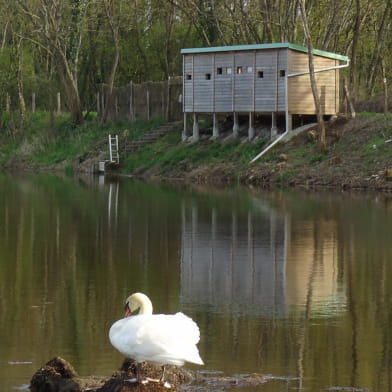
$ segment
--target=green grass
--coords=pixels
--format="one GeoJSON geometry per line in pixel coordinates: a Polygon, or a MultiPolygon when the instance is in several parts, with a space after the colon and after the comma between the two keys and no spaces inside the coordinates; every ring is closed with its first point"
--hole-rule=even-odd
{"type": "Polygon", "coordinates": [[[63,162],[68,162],[76,158],[85,156],[87,154],[97,152],[97,145],[107,149],[107,138],[109,133],[119,135],[120,140],[131,139],[136,139],[155,128],[164,123],[164,119],[155,119],[150,121],[120,122],[101,125],[96,113],[89,113],[88,117],[82,125],[76,127],[72,122],[69,114],[65,113],[55,114],[51,116],[49,112],[37,111],[33,113],[27,113],[22,129],[17,122],[17,114],[3,114],[0,119],[0,164],[3,164],[11,159],[20,160],[20,159],[46,167],[63,162]]]}
{"type": "Polygon", "coordinates": [[[248,163],[264,146],[264,142],[240,144],[239,141],[232,141],[224,143],[217,141],[203,141],[198,143],[188,144],[181,143],[181,131],[177,130],[171,132],[152,144],[144,147],[139,150],[137,154],[131,154],[124,156],[124,171],[131,172],[139,167],[148,168],[159,166],[164,173],[175,169],[177,165],[186,165],[190,166],[205,165],[213,165],[222,162],[233,162],[240,165],[248,163]]]}
{"type": "MultiPolygon", "coordinates": [[[[386,116],[382,113],[366,112],[360,112],[356,113],[358,117],[373,118],[385,117],[386,116]]],[[[392,113],[387,113],[386,117],[389,119],[391,119],[392,117],[392,113]]]]}
{"type": "MultiPolygon", "coordinates": [[[[120,152],[126,141],[136,140],[165,123],[164,118],[147,121],[121,122],[101,125],[95,113],[91,113],[88,118],[81,126],[75,127],[69,115],[63,113],[51,117],[48,112],[35,112],[26,116],[24,129],[14,129],[18,119],[8,114],[0,116],[0,165],[11,160],[28,162],[47,167],[62,163],[68,176],[73,174],[73,160],[83,160],[89,157],[96,160],[99,155],[108,151],[108,134],[119,134],[120,152]]],[[[121,169],[123,173],[131,173],[137,169],[155,167],[159,173],[165,174],[178,168],[185,172],[199,166],[212,167],[224,164],[233,176],[248,168],[249,162],[265,148],[269,141],[264,140],[253,143],[241,143],[238,139],[226,142],[205,140],[191,144],[182,143],[181,138],[182,129],[178,126],[156,141],[141,148],[135,153],[126,154],[122,153],[120,157],[121,169]]],[[[350,146],[350,154],[354,148],[361,157],[363,164],[392,159],[392,143],[386,143],[392,136],[392,130],[389,120],[376,119],[369,122],[369,131],[358,141],[358,132],[345,136],[345,143],[338,143],[332,146],[333,154],[347,154],[347,146],[350,146]]],[[[285,184],[296,175],[296,171],[323,162],[331,156],[320,153],[317,143],[295,143],[294,146],[279,144],[258,160],[254,167],[265,164],[269,167],[274,167],[278,163],[280,154],[284,153],[288,156],[287,167],[281,169],[277,180],[285,184]]]]}

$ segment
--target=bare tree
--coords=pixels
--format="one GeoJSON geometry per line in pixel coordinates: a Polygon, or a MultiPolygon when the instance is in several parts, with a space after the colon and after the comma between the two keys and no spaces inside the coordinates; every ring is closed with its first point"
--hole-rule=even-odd
{"type": "Polygon", "coordinates": [[[308,58],[310,78],[311,87],[313,95],[317,118],[318,123],[320,128],[320,139],[319,137],[320,148],[323,153],[325,153],[327,149],[326,144],[326,135],[325,124],[323,118],[317,85],[314,71],[313,54],[313,47],[308,25],[308,20],[305,7],[305,0],[300,0],[300,4],[301,16],[303,21],[303,25],[304,29],[305,39],[307,43],[308,51],[308,58]]]}
{"type": "Polygon", "coordinates": [[[64,85],[65,90],[68,96],[68,104],[70,108],[74,122],[78,124],[83,122],[82,108],[79,93],[78,81],[79,59],[86,13],[90,0],[80,0],[70,4],[61,0],[39,0],[38,5],[34,8],[30,8],[24,0],[17,0],[19,5],[32,24],[33,28],[29,37],[23,37],[29,40],[35,45],[46,50],[53,59],[64,85]]]}
{"type": "Polygon", "coordinates": [[[108,82],[107,97],[106,95],[107,100],[106,104],[101,120],[102,125],[107,121],[108,114],[111,107],[113,92],[114,82],[119,60],[120,52],[119,42],[118,27],[118,22],[116,23],[114,12],[114,0],[103,0],[104,7],[110,29],[112,39],[115,50],[114,51],[114,55],[112,63],[112,66],[108,82]]]}
{"type": "Polygon", "coordinates": [[[392,2],[388,0],[385,4],[385,7],[381,17],[381,23],[379,17],[375,17],[374,25],[378,27],[376,35],[374,48],[369,66],[369,70],[368,74],[369,76],[366,81],[367,89],[369,95],[373,95],[377,73],[378,66],[381,66],[383,55],[384,54],[387,41],[387,33],[390,28],[391,24],[392,14],[392,2]]]}

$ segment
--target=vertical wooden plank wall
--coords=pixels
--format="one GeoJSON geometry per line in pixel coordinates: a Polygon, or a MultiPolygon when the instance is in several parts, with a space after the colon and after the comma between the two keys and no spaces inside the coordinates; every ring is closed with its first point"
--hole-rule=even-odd
{"type": "MultiPolygon", "coordinates": [[[[289,77],[289,112],[296,114],[315,114],[315,106],[311,87],[309,74],[304,75],[289,77]]],[[[338,113],[337,97],[339,97],[338,84],[337,82],[339,71],[335,70],[324,71],[315,73],[316,80],[320,97],[320,101],[324,114],[329,115],[338,113]]],[[[307,53],[292,51],[290,53],[289,72],[293,73],[308,72],[309,68],[308,63],[308,57],[307,53]]],[[[325,68],[336,66],[336,60],[320,56],[314,56],[314,62],[315,70],[325,68]]]]}
{"type": "MultiPolygon", "coordinates": [[[[286,97],[288,103],[288,113],[293,114],[314,114],[315,110],[309,74],[289,77],[292,73],[308,72],[308,58],[307,53],[284,48],[259,50],[198,53],[184,54],[184,111],[190,113],[251,113],[261,113],[282,112],[286,111],[286,97]],[[286,78],[288,78],[288,95],[286,96],[286,78]]],[[[315,73],[324,114],[336,114],[339,110],[339,69],[315,73]]],[[[315,54],[314,58],[315,70],[338,65],[340,61],[315,54]]]]}

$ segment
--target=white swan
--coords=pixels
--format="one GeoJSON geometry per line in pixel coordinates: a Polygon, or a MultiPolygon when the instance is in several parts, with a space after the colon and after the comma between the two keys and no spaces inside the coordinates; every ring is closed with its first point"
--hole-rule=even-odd
{"type": "Polygon", "coordinates": [[[199,329],[196,323],[189,317],[180,312],[172,315],[160,314],[152,314],[152,304],[149,298],[145,294],[139,293],[135,293],[127,298],[125,306],[125,317],[115,322],[111,327],[109,331],[109,338],[112,345],[120,352],[127,357],[134,359],[138,363],[137,370],[137,381],[141,383],[139,362],[147,361],[163,365],[163,369],[162,376],[160,381],[163,381],[164,373],[164,365],[168,364],[182,366],[186,362],[190,362],[201,365],[204,364],[200,356],[196,345],[199,341],[200,337],[199,329]],[[130,317],[129,316],[139,308],[139,313],[130,317]]]}

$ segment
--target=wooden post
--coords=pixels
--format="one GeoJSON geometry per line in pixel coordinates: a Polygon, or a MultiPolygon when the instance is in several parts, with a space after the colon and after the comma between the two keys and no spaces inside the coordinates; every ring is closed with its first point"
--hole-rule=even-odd
{"type": "Polygon", "coordinates": [[[384,115],[387,116],[388,112],[388,93],[387,78],[385,66],[384,61],[381,61],[381,67],[382,75],[384,99],[384,115]]]}
{"type": "Polygon", "coordinates": [[[238,115],[235,111],[233,114],[233,122],[234,120],[233,127],[233,138],[238,138],[239,134],[239,130],[238,115]]]}
{"type": "Polygon", "coordinates": [[[194,142],[199,141],[200,137],[199,132],[199,128],[198,117],[197,113],[193,113],[193,140],[194,142]]]}
{"type": "Polygon", "coordinates": [[[216,113],[213,113],[213,130],[212,139],[214,140],[218,138],[219,136],[219,127],[217,115],[216,113]]]}
{"type": "Polygon", "coordinates": [[[11,108],[11,99],[9,94],[7,92],[6,97],[6,112],[9,113],[11,108]]]}
{"type": "Polygon", "coordinates": [[[147,93],[146,91],[147,97],[146,96],[147,101],[147,120],[150,120],[150,93],[148,87],[147,88],[147,93]]]}
{"type": "Polygon", "coordinates": [[[290,132],[292,131],[292,115],[293,114],[289,113],[287,115],[287,131],[290,132]]]}
{"type": "Polygon", "coordinates": [[[32,92],[32,113],[34,113],[36,109],[36,96],[35,92],[32,92]]]}
{"type": "Polygon", "coordinates": [[[102,85],[101,96],[101,114],[103,115],[105,108],[105,96],[103,87],[102,85]]]}
{"type": "Polygon", "coordinates": [[[59,91],[57,94],[57,114],[60,114],[61,112],[61,95],[59,91]]]}
{"type": "Polygon", "coordinates": [[[343,87],[345,95],[348,105],[350,109],[352,119],[353,118],[357,117],[356,116],[355,110],[352,102],[349,90],[347,86],[347,80],[345,77],[343,81],[344,82],[343,87]]]}
{"type": "Polygon", "coordinates": [[[255,113],[251,112],[249,114],[249,123],[248,136],[248,140],[250,141],[254,138],[255,134],[254,123],[254,114],[255,113]]]}
{"type": "Polygon", "coordinates": [[[189,135],[188,134],[188,129],[187,114],[188,113],[184,112],[183,116],[183,128],[182,137],[182,141],[186,141],[189,135]]]}
{"type": "Polygon", "coordinates": [[[135,120],[134,119],[133,104],[133,84],[131,80],[130,84],[130,88],[129,103],[129,113],[131,121],[135,120]]]}
{"type": "Polygon", "coordinates": [[[271,131],[270,135],[271,139],[275,139],[277,135],[277,114],[276,112],[272,112],[271,115],[271,131]]]}

